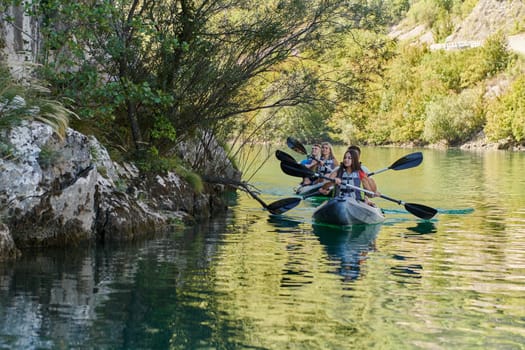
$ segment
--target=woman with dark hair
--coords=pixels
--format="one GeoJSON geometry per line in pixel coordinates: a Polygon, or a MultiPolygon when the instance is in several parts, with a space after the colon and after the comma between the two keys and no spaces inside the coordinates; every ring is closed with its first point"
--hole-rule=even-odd
{"type": "MultiPolygon", "coordinates": [[[[332,172],[328,177],[332,178],[339,189],[339,195],[344,196],[350,196],[358,200],[367,202],[367,203],[371,204],[361,191],[355,189],[348,186],[343,186],[346,184],[358,187],[362,187],[367,190],[374,192],[376,197],[380,195],[372,184],[366,173],[362,170],[359,158],[359,153],[354,149],[350,149],[345,152],[343,160],[341,164],[337,170],[332,172]]],[[[328,193],[331,182],[327,182],[319,191],[324,194],[328,193]]]]}
{"type": "MultiPolygon", "coordinates": [[[[375,180],[370,177],[369,176],[369,180],[371,187],[372,191],[376,192],[377,190],[377,186],[375,180]]],[[[355,145],[350,145],[347,150],[349,150],[354,149],[358,154],[360,159],[361,154],[361,150],[359,146],[355,145]]],[[[365,166],[361,163],[361,168],[367,175],[370,174],[370,170],[365,166]]]]}

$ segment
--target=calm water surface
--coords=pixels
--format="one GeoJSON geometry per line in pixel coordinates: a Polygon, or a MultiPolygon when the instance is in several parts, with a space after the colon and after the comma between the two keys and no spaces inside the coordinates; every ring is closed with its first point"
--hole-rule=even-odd
{"type": "MultiPolygon", "coordinates": [[[[29,252],[16,262],[0,265],[0,349],[455,349],[525,349],[525,154],[495,151],[477,152],[422,150],[425,159],[418,168],[400,171],[389,171],[375,176],[381,192],[391,197],[437,208],[440,213],[430,221],[423,221],[405,211],[403,206],[381,199],[374,200],[385,209],[387,219],[384,224],[338,228],[314,224],[310,216],[318,203],[305,201],[281,217],[270,217],[255,200],[242,193],[233,198],[234,204],[227,216],[161,237],[119,246],[29,252]]],[[[276,160],[270,159],[253,180],[267,203],[289,196],[298,179],[281,174],[276,160]]],[[[413,150],[365,148],[363,162],[372,170],[383,168],[413,150]]]]}

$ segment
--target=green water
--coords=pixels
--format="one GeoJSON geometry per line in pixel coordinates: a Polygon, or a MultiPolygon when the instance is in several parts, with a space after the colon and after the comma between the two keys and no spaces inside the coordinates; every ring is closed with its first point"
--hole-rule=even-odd
{"type": "MultiPolygon", "coordinates": [[[[430,221],[423,221],[405,211],[402,205],[380,199],[374,201],[386,210],[385,224],[340,229],[313,224],[310,216],[318,203],[307,201],[280,217],[270,217],[256,201],[242,193],[238,193],[227,216],[164,236],[117,246],[60,250],[43,250],[26,254],[18,261],[0,265],[0,349],[525,349],[525,154],[496,151],[474,152],[423,150],[424,162],[415,169],[383,172],[375,177],[380,191],[391,197],[436,208],[440,213],[430,221]]],[[[282,174],[272,157],[253,180],[266,203],[289,196],[298,180],[282,174]]],[[[383,168],[414,149],[364,148],[363,162],[372,170],[383,168]]],[[[341,159],[343,148],[336,152],[341,159]]],[[[300,155],[285,150],[299,159],[300,155]]]]}

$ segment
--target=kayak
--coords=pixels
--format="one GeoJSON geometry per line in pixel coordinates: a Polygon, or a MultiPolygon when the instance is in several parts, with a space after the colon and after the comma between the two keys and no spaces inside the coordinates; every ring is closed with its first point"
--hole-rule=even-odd
{"type": "Polygon", "coordinates": [[[328,224],[339,225],[364,224],[377,224],[383,222],[385,218],[381,209],[375,206],[372,206],[361,201],[358,201],[351,197],[338,197],[329,200],[315,210],[313,217],[315,221],[328,224]]]}
{"type": "Polygon", "coordinates": [[[298,195],[305,196],[318,195],[322,195],[317,191],[325,184],[322,182],[318,183],[317,183],[306,185],[301,185],[295,189],[295,193],[298,195]]]}

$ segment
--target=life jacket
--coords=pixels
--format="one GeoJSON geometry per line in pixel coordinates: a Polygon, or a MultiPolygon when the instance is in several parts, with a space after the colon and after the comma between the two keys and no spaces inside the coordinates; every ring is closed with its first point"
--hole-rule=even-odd
{"type": "Polygon", "coordinates": [[[324,175],[331,173],[335,167],[335,163],[333,158],[329,159],[324,159],[322,156],[321,159],[324,163],[324,165],[319,167],[318,170],[318,172],[324,175]]]}
{"type": "Polygon", "coordinates": [[[300,163],[304,165],[309,165],[315,160],[317,159],[311,155],[308,155],[306,159],[302,160],[300,163]]]}
{"type": "Polygon", "coordinates": [[[339,191],[339,196],[351,196],[357,200],[364,201],[363,192],[354,189],[349,187],[345,187],[344,185],[352,185],[357,187],[361,187],[361,179],[366,176],[365,172],[361,170],[357,171],[353,171],[349,173],[340,166],[337,176],[341,179],[341,185],[339,191]]]}

